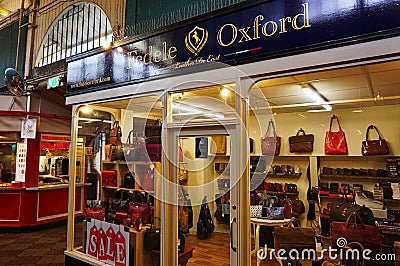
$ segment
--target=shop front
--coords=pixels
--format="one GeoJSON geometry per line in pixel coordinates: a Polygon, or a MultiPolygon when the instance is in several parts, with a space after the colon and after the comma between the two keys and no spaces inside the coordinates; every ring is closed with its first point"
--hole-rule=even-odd
{"type": "MultiPolygon", "coordinates": [[[[209,264],[252,265],[265,263],[251,251],[252,241],[258,241],[257,245],[275,245],[271,234],[264,231],[265,241],[261,244],[260,233],[254,234],[250,227],[260,225],[259,219],[250,219],[250,193],[279,200],[301,201],[306,207],[293,214],[305,228],[323,224],[323,211],[336,196],[318,194],[316,200],[306,197],[311,187],[338,183],[354,190],[361,185],[365,191],[374,191],[377,183],[390,183],[393,193],[391,199],[383,198],[384,207],[374,211],[375,220],[399,219],[398,174],[382,170],[379,175],[361,174],[361,169],[383,170],[400,152],[400,143],[396,133],[400,128],[398,78],[400,69],[398,44],[400,23],[395,13],[399,11],[399,1],[339,2],[297,2],[286,5],[286,1],[274,1],[253,6],[153,36],[116,43],[108,50],[70,59],[68,65],[67,104],[73,105],[70,164],[68,243],[65,263],[85,262],[89,264],[152,265],[158,261],[163,265],[184,265],[188,261],[200,265],[209,264]],[[95,122],[100,129],[106,125],[111,129],[104,136],[104,144],[97,150],[99,158],[95,166],[100,177],[97,201],[87,202],[88,214],[83,222],[72,215],[77,209],[74,199],[78,189],[75,176],[78,138],[86,128],[84,119],[97,119],[95,115],[84,114],[84,109],[110,114],[110,120],[100,119],[95,122]],[[362,156],[361,145],[369,125],[375,125],[390,147],[390,152],[380,156],[362,156]],[[346,150],[339,155],[326,153],[325,135],[332,117],[339,119],[347,141],[346,150]],[[313,139],[309,148],[297,150],[292,147],[293,138],[301,129],[313,139]],[[209,249],[193,244],[192,238],[211,241],[217,234],[227,245],[210,245],[209,249]],[[271,136],[281,144],[269,152],[264,145],[271,136]],[[216,246],[220,249],[215,256],[210,255],[216,246]],[[153,227],[160,230],[159,238],[150,238],[158,233],[153,227]],[[186,235],[186,248],[181,247],[186,235]]],[[[273,225],[284,225],[288,221],[280,219],[273,225]]]]}
{"type": "MultiPolygon", "coordinates": [[[[1,177],[0,192],[2,203],[0,219],[0,228],[20,228],[38,225],[66,219],[68,215],[68,163],[70,140],[69,133],[71,118],[66,116],[59,116],[33,112],[17,111],[0,111],[2,126],[0,143],[1,147],[0,158],[1,177]]],[[[79,182],[76,200],[77,215],[83,215],[82,205],[85,200],[85,190],[84,169],[80,168],[76,176],[79,182]]],[[[81,155],[77,160],[84,167],[84,159],[81,155]]]]}

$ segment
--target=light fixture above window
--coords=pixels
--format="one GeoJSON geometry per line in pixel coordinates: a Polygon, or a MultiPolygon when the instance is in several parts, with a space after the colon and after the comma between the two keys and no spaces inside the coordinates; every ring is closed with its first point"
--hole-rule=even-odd
{"type": "Polygon", "coordinates": [[[325,99],[311,86],[307,84],[305,84],[301,86],[301,88],[304,94],[305,94],[310,98],[316,102],[316,103],[321,105],[325,110],[326,111],[330,111],[332,110],[332,106],[328,104],[326,104],[326,99],[325,99]]]}

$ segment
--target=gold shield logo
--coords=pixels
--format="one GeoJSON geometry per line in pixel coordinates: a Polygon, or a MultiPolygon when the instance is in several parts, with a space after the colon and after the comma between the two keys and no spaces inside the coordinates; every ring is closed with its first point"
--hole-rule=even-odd
{"type": "Polygon", "coordinates": [[[196,56],[202,49],[206,43],[208,38],[208,31],[203,28],[196,26],[188,33],[188,34],[185,38],[185,44],[188,50],[196,56]]]}

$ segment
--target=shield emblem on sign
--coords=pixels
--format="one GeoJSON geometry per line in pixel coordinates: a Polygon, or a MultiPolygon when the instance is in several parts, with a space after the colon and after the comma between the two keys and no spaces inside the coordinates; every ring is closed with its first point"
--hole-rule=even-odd
{"type": "Polygon", "coordinates": [[[196,56],[202,49],[206,43],[208,38],[208,31],[203,28],[196,26],[188,33],[188,34],[185,38],[185,44],[188,50],[194,54],[196,56]]]}

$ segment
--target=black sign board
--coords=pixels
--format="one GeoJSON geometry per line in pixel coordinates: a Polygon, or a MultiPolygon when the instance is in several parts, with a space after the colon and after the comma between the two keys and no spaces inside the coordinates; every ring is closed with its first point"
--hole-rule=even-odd
{"type": "Polygon", "coordinates": [[[114,48],[108,51],[73,61],[68,62],[67,91],[69,95],[108,88],[126,83],[139,82],[147,79],[168,75],[184,74],[196,67],[205,66],[213,62],[220,62],[232,65],[250,61],[254,61],[289,53],[296,53],[313,49],[320,49],[357,41],[364,41],[394,35],[400,35],[400,0],[390,1],[372,0],[368,1],[358,0],[348,1],[332,0],[328,1],[316,0],[303,1],[299,0],[278,0],[265,3],[205,21],[180,28],[176,30],[114,48]]]}

